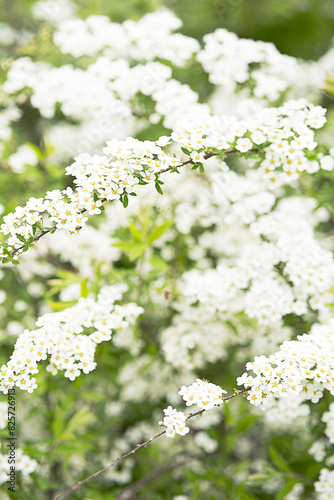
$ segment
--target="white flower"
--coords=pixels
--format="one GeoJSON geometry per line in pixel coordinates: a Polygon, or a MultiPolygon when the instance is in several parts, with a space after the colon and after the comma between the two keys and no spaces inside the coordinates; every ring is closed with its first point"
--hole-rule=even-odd
{"type": "Polygon", "coordinates": [[[246,152],[252,148],[253,146],[253,144],[251,140],[247,138],[241,138],[237,140],[235,148],[241,152],[246,152]]]}

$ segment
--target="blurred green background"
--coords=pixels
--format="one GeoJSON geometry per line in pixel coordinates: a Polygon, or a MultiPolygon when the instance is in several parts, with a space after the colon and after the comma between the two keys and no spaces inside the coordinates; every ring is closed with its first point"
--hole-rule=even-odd
{"type": "MultiPolygon", "coordinates": [[[[205,34],[219,27],[223,27],[235,32],[239,36],[273,42],[281,52],[308,59],[316,59],[326,51],[333,35],[334,19],[334,0],[181,0],[77,0],[78,11],[84,16],[95,14],[106,14],[116,21],[122,21],[126,19],[138,19],[144,14],[154,10],[160,6],[165,6],[173,10],[183,21],[184,25],[183,32],[199,39],[205,34]]],[[[30,7],[34,2],[30,0],[1,0],[1,20],[11,23],[15,27],[31,27],[30,7]]]]}

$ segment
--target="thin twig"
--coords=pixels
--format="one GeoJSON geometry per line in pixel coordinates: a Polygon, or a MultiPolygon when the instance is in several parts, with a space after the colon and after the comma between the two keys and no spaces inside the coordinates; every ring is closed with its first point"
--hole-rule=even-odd
{"type": "Polygon", "coordinates": [[[118,458],[110,465],[96,472],[82,481],[78,481],[74,486],[70,488],[60,495],[56,496],[54,500],[58,500],[76,489],[83,484],[89,481],[100,474],[109,470],[119,462],[124,459],[133,454],[140,449],[146,446],[159,437],[166,433],[166,429],[145,442],[136,446],[134,449],[118,458]]]}
{"type": "MultiPolygon", "coordinates": [[[[56,231],[57,227],[55,226],[47,230],[42,231],[38,236],[33,239],[31,243],[35,243],[37,241],[43,236],[51,232],[52,231],[56,231]]],[[[11,253],[12,256],[16,254],[19,251],[27,246],[27,244],[24,244],[22,245],[13,251],[11,253]]]]}
{"type": "MultiPolygon", "coordinates": [[[[136,447],[127,453],[118,458],[112,463],[108,466],[96,472],[90,476],[83,480],[79,481],[73,486],[64,492],[54,498],[54,500],[58,500],[64,497],[76,489],[83,484],[89,481],[95,477],[109,470],[118,463],[129,456],[135,453],[140,449],[144,447],[146,448],[149,444],[166,433],[166,429],[156,435],[145,442],[141,444],[136,445],[136,447]]],[[[242,390],[238,391],[233,394],[222,399],[223,403],[224,402],[228,401],[241,394],[248,392],[250,388],[247,388],[242,390]]],[[[208,410],[202,409],[195,413],[190,413],[187,418],[186,422],[187,421],[196,416],[201,415],[208,410]]]]}

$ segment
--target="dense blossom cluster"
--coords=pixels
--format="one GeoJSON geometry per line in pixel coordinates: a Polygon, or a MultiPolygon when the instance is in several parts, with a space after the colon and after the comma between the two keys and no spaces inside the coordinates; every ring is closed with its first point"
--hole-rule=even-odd
{"type": "Polygon", "coordinates": [[[320,87],[324,80],[325,74],[319,70],[319,64],[312,62],[308,63],[280,53],[272,43],[239,38],[236,34],[230,32],[225,29],[218,29],[213,33],[204,36],[205,47],[198,54],[198,60],[209,74],[209,78],[212,83],[223,86],[225,90],[236,91],[241,87],[247,89],[248,95],[274,102],[285,92],[293,90],[294,96],[298,95],[298,91],[303,90],[305,96],[305,88],[312,89],[320,87]]]}
{"type": "Polygon", "coordinates": [[[315,490],[317,493],[317,500],[329,500],[333,497],[334,485],[334,472],[327,469],[321,469],[319,479],[315,484],[315,490]]]}
{"type": "Polygon", "coordinates": [[[44,198],[30,199],[25,207],[17,207],[14,213],[5,216],[1,229],[3,234],[8,235],[7,248],[2,247],[2,256],[6,258],[15,250],[15,260],[25,243],[30,242],[43,231],[46,224],[52,222],[56,228],[65,228],[72,232],[80,230],[87,220],[86,214],[100,214],[102,202],[108,200],[121,199],[126,207],[128,200],[128,194],[136,194],[138,184],[154,183],[158,190],[161,190],[159,176],[161,170],[177,168],[181,163],[180,159],[165,152],[162,148],[173,140],[189,154],[190,160],[195,166],[213,155],[231,151],[246,153],[254,146],[259,156],[264,156],[259,168],[267,182],[280,184],[290,182],[299,171],[317,171],[321,166],[328,170],[334,167],[333,158],[329,155],[308,161],[306,151],[315,149],[314,133],[312,129],[321,127],[325,121],[323,108],[313,106],[302,99],[287,103],[279,108],[266,109],[256,118],[246,122],[229,117],[202,116],[201,119],[181,121],[176,131],[171,133],[171,137],[161,137],[157,142],[141,141],[131,138],[121,141],[114,139],[108,142],[104,150],[105,156],[84,154],[79,155],[71,166],[66,168],[67,174],[74,176],[75,190],[70,189],[49,191],[44,198]]]}
{"type": "MultiPolygon", "coordinates": [[[[193,270],[184,275],[179,287],[188,303],[200,302],[204,308],[210,311],[218,310],[225,314],[226,318],[233,317],[233,314],[245,311],[250,318],[254,318],[262,325],[271,325],[281,321],[282,317],[292,313],[298,316],[305,314],[309,309],[317,310],[325,320],[331,313],[325,304],[330,303],[332,295],[328,292],[334,280],[334,264],[331,252],[322,248],[314,236],[311,221],[312,217],[318,218],[316,213],[311,217],[312,202],[297,198],[284,198],[272,213],[262,215],[250,224],[248,235],[257,237],[242,250],[239,256],[230,265],[223,261],[217,268],[203,271],[193,270]],[[293,210],[294,218],[289,217],[293,210]]],[[[319,213],[320,220],[324,214],[319,213]]]]}
{"type": "MultiPolygon", "coordinates": [[[[23,101],[29,98],[32,105],[38,110],[42,117],[50,119],[60,110],[64,118],[57,123],[50,122],[43,125],[45,142],[56,148],[55,159],[72,157],[83,151],[92,152],[98,150],[109,137],[123,139],[148,125],[163,120],[166,127],[173,127],[177,119],[189,112],[200,113],[209,111],[207,104],[198,104],[198,96],[189,86],[171,78],[172,72],[170,66],[153,60],[157,57],[173,61],[174,65],[183,65],[199,47],[198,41],[172,32],[182,24],[170,11],[163,10],[148,15],[138,22],[128,21],[122,24],[113,23],[103,16],[90,16],[85,21],[71,17],[60,24],[58,31],[54,34],[54,40],[62,51],[79,57],[84,54],[90,56],[89,64],[67,64],[59,67],[24,56],[12,61],[3,89],[9,103],[11,98],[23,101]],[[138,61],[135,66],[132,61],[138,61]]],[[[35,4],[36,18],[52,18],[51,22],[58,23],[64,12],[71,10],[71,6],[49,0],[35,4]]],[[[1,111],[6,123],[15,118],[9,112],[1,111]]]]}
{"type": "Polygon", "coordinates": [[[72,19],[63,22],[59,27],[54,36],[54,40],[63,53],[69,53],[75,57],[83,55],[93,56],[102,51],[116,59],[123,58],[133,59],[139,61],[147,59],[151,60],[159,58],[171,61],[178,66],[183,66],[199,48],[199,44],[195,39],[173,32],[182,26],[182,22],[170,10],[162,9],[154,13],[145,15],[139,22],[127,21],[121,24],[111,22],[109,18],[102,16],[90,16],[86,20],[72,19]]]}
{"type": "MultiPolygon", "coordinates": [[[[222,395],[227,392],[218,386],[207,381],[198,379],[189,386],[182,386],[178,394],[181,395],[187,406],[197,405],[201,409],[207,411],[223,403],[222,395]]],[[[165,417],[159,424],[166,427],[166,437],[173,438],[176,433],[183,436],[189,432],[189,428],[186,425],[188,418],[184,413],[169,406],[163,410],[165,417]]]]}
{"type": "Polygon", "coordinates": [[[238,385],[243,385],[250,388],[247,397],[250,403],[263,408],[275,406],[277,398],[289,398],[294,394],[299,400],[299,404],[303,405],[307,400],[317,404],[326,389],[334,396],[334,383],[333,342],[334,334],[332,321],[328,324],[314,324],[310,334],[299,335],[298,340],[283,342],[278,352],[269,356],[255,356],[254,361],[246,364],[247,372],[237,379],[238,385]],[[249,374],[248,372],[253,372],[255,376],[249,374]]]}
{"type": "MultiPolygon", "coordinates": [[[[133,66],[125,59],[110,60],[107,56],[101,56],[85,70],[68,65],[57,68],[41,62],[35,62],[25,56],[13,62],[4,85],[5,92],[12,94],[31,88],[31,103],[46,118],[54,117],[58,104],[64,116],[81,122],[81,127],[66,127],[78,136],[79,144],[78,149],[70,149],[68,153],[79,152],[88,148],[91,150],[102,145],[106,138],[113,137],[124,138],[130,133],[147,125],[147,120],[142,119],[143,109],[136,96],[140,94],[151,97],[155,104],[155,110],[148,118],[155,123],[165,118],[165,126],[173,126],[176,120],[186,112],[208,111],[208,106],[197,102],[197,94],[188,87],[171,78],[171,68],[158,62],[150,62],[133,66]],[[79,140],[79,132],[82,136],[79,140]]],[[[52,137],[53,131],[52,125],[49,131],[52,137]]]]}
{"type": "Polygon", "coordinates": [[[166,437],[173,438],[177,434],[181,435],[185,435],[189,432],[189,428],[186,425],[187,416],[182,412],[172,408],[173,407],[169,406],[163,410],[165,416],[161,424],[166,427],[166,437]]]}
{"type": "Polygon", "coordinates": [[[0,374],[0,390],[6,394],[10,388],[16,386],[31,393],[37,387],[35,375],[38,371],[38,364],[48,359],[49,363],[46,369],[54,375],[60,370],[65,370],[64,376],[74,381],[82,372],[86,374],[95,369],[94,355],[97,344],[111,339],[113,331],[124,330],[133,324],[135,320],[142,311],[140,307],[132,303],[122,306],[115,304],[126,290],[126,285],[119,284],[112,286],[105,286],[101,289],[96,301],[91,298],[81,298],[76,305],[61,312],[55,313],[50,313],[40,317],[36,322],[37,330],[27,330],[20,335],[15,345],[14,351],[9,362],[1,367],[0,374]],[[87,334],[84,329],[88,329],[87,334]]]}
{"type": "Polygon", "coordinates": [[[213,314],[204,308],[190,309],[188,305],[184,305],[180,311],[181,305],[180,303],[179,313],[175,318],[172,325],[162,332],[161,343],[166,360],[174,366],[180,368],[192,369],[203,367],[209,362],[213,363],[219,360],[224,359],[227,354],[226,348],[233,340],[233,333],[224,322],[224,317],[219,314],[213,314]],[[211,335],[206,335],[209,330],[211,335]]]}
{"type": "Polygon", "coordinates": [[[188,386],[182,386],[179,393],[185,401],[187,406],[197,405],[199,408],[207,410],[211,409],[215,406],[219,405],[223,402],[222,395],[227,392],[218,386],[207,381],[199,379],[197,379],[192,385],[188,386]]]}

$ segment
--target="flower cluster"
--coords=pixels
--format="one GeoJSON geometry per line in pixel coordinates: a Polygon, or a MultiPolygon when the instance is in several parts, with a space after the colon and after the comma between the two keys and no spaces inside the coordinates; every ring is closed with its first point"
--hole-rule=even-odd
{"type": "Polygon", "coordinates": [[[318,480],[315,484],[315,490],[317,494],[317,500],[329,500],[333,498],[334,484],[334,472],[327,469],[322,469],[318,480]]]}
{"type": "Polygon", "coordinates": [[[93,56],[102,51],[115,59],[126,58],[139,61],[147,59],[152,60],[158,58],[171,61],[178,66],[183,66],[199,48],[199,44],[195,39],[173,32],[181,27],[183,23],[172,12],[166,9],[162,9],[157,12],[145,15],[139,22],[127,21],[122,24],[113,23],[106,16],[90,16],[86,20],[78,19],[72,19],[62,22],[54,36],[54,40],[63,53],[68,53],[75,57],[84,55],[93,56]]]}
{"type": "Polygon", "coordinates": [[[197,55],[198,60],[209,75],[209,80],[214,84],[223,86],[225,90],[236,91],[241,89],[248,90],[246,95],[272,102],[277,101],[282,94],[292,90],[293,95],[305,95],[307,91],[321,86],[325,76],[320,65],[313,62],[308,63],[280,53],[272,43],[239,38],[236,34],[229,32],[225,29],[219,29],[212,33],[204,36],[205,47],[197,55]]]}
{"type": "MultiPolygon", "coordinates": [[[[207,104],[198,104],[198,95],[189,86],[171,78],[171,69],[168,65],[153,61],[158,57],[182,66],[199,47],[198,41],[172,32],[182,24],[171,11],[163,10],[146,16],[137,23],[131,21],[121,24],[113,23],[105,16],[91,16],[84,20],[69,17],[65,22],[59,22],[73,7],[65,0],[58,2],[50,0],[36,3],[34,11],[37,18],[49,19],[51,23],[60,25],[53,38],[62,51],[78,57],[85,54],[90,56],[89,63],[66,64],[59,67],[24,56],[10,61],[10,67],[3,88],[8,101],[22,102],[30,98],[30,102],[44,118],[54,118],[57,109],[62,112],[63,119],[57,123],[43,121],[43,140],[57,149],[53,157],[72,157],[84,151],[91,153],[99,150],[105,141],[111,137],[122,139],[135,134],[139,130],[163,120],[166,127],[173,127],[177,119],[189,112],[210,112],[207,104]],[[141,61],[134,66],[133,60],[141,61]]],[[[11,119],[7,112],[1,111],[4,119],[11,119]]],[[[14,144],[8,144],[11,150],[14,144]]]]}
{"type": "MultiPolygon", "coordinates": [[[[239,255],[230,264],[224,259],[217,268],[203,271],[193,270],[184,275],[179,285],[182,293],[188,303],[194,303],[198,301],[209,311],[221,311],[228,317],[243,311],[251,318],[255,318],[260,325],[271,325],[279,323],[285,315],[292,313],[300,317],[310,309],[319,311],[324,319],[328,319],[330,312],[326,305],[332,296],[328,291],[331,287],[334,279],[334,264],[331,252],[323,248],[315,238],[312,226],[314,217],[320,219],[326,214],[321,213],[312,215],[313,201],[290,197],[283,199],[271,213],[262,215],[251,223],[247,232],[248,240],[244,249],[239,249],[239,255]],[[289,217],[293,210],[294,218],[289,217]]],[[[234,216],[231,221],[238,222],[234,216]]],[[[240,208],[242,204],[234,203],[240,208]]]]}
{"type": "Polygon", "coordinates": [[[322,439],[323,440],[318,440],[313,443],[311,447],[308,451],[308,453],[312,455],[317,462],[323,462],[326,456],[326,440],[322,439]]]}
{"type": "Polygon", "coordinates": [[[222,395],[227,393],[222,389],[218,386],[207,381],[199,379],[197,379],[194,383],[189,386],[182,386],[178,394],[181,395],[187,406],[197,405],[199,408],[207,410],[211,409],[215,406],[219,405],[223,403],[222,395]]]}
{"type": "MultiPolygon", "coordinates": [[[[197,405],[201,409],[205,411],[209,410],[223,403],[222,395],[227,392],[216,385],[204,380],[197,379],[194,383],[189,386],[182,386],[178,394],[181,395],[187,406],[197,405]]],[[[165,416],[163,420],[158,423],[166,427],[166,436],[172,438],[177,434],[182,435],[182,436],[188,433],[189,429],[186,425],[186,423],[189,418],[182,412],[178,411],[170,406],[163,410],[165,416]]]]}
{"type": "Polygon", "coordinates": [[[213,363],[226,357],[227,353],[227,347],[233,340],[233,333],[224,322],[224,316],[218,313],[214,314],[205,307],[189,308],[189,304],[183,304],[182,310],[179,310],[179,314],[174,318],[172,325],[162,332],[161,339],[161,344],[164,354],[166,360],[174,366],[178,368],[185,368],[189,370],[196,368],[201,368],[209,362],[213,363]]]}
{"type": "Polygon", "coordinates": [[[286,398],[295,395],[299,400],[299,404],[310,401],[316,404],[323,395],[323,391],[327,390],[334,396],[334,354],[333,345],[334,339],[333,320],[327,325],[314,324],[310,334],[299,335],[298,340],[283,342],[279,351],[269,357],[263,356],[256,356],[253,361],[246,364],[247,372],[237,379],[237,384],[250,388],[247,397],[252,405],[260,406],[264,409],[273,407],[276,403],[276,398],[286,398]],[[249,375],[249,371],[253,372],[255,376],[249,375]]]}
{"type": "Polygon", "coordinates": [[[32,11],[33,16],[36,20],[45,21],[50,23],[55,26],[59,25],[66,20],[72,18],[75,13],[75,5],[69,0],[40,0],[33,4],[32,11]]]}
{"type": "Polygon", "coordinates": [[[19,337],[15,345],[14,351],[7,365],[3,365],[0,370],[0,390],[6,394],[10,388],[16,386],[31,393],[37,387],[36,380],[34,376],[38,371],[38,364],[49,358],[49,364],[46,369],[54,375],[60,370],[65,371],[64,376],[74,381],[82,372],[86,374],[95,369],[94,355],[97,344],[110,340],[113,332],[124,330],[133,324],[138,315],[142,313],[142,308],[132,303],[122,306],[115,304],[126,290],[126,285],[103,286],[96,301],[91,298],[81,298],[76,305],[61,312],[47,314],[39,318],[36,323],[38,329],[30,331],[26,330],[19,337]],[[89,329],[86,334],[85,329],[89,329]]]}
{"type": "MultiPolygon", "coordinates": [[[[41,62],[35,62],[27,57],[19,58],[12,63],[3,89],[10,95],[30,88],[32,105],[46,118],[54,117],[58,105],[65,116],[82,124],[78,127],[67,124],[65,130],[69,130],[78,135],[79,141],[76,149],[69,149],[69,153],[75,152],[90,151],[100,147],[107,138],[114,137],[123,138],[146,126],[151,121],[156,124],[164,117],[165,126],[171,127],[186,112],[208,112],[208,106],[198,103],[198,95],[187,86],[171,78],[171,68],[158,62],[149,62],[132,67],[126,59],[114,60],[106,56],[101,56],[85,69],[78,68],[68,65],[57,68],[41,62]],[[137,95],[151,96],[155,105],[155,111],[146,114],[146,110],[137,95]]],[[[55,130],[60,130],[64,125],[59,124],[55,130]]],[[[48,133],[53,134],[52,123],[48,133]]]]}
{"type": "Polygon", "coordinates": [[[195,120],[186,119],[180,123],[178,130],[172,133],[171,137],[162,137],[156,142],[138,140],[131,138],[121,141],[114,139],[108,142],[104,150],[105,156],[84,154],[79,155],[74,163],[66,169],[67,174],[73,175],[77,189],[56,190],[47,192],[45,198],[30,199],[25,207],[17,207],[15,212],[7,215],[1,227],[2,233],[9,236],[7,243],[1,250],[3,258],[11,260],[11,252],[15,251],[15,260],[24,246],[29,244],[44,231],[45,221],[53,222],[55,228],[65,228],[72,232],[81,230],[88,218],[83,214],[100,214],[102,202],[107,200],[120,199],[126,207],[128,203],[128,194],[136,194],[138,184],[153,183],[161,191],[159,176],[160,171],[174,169],[181,164],[181,160],[165,152],[162,148],[173,140],[182,146],[194,165],[201,164],[202,160],[226,152],[235,152],[247,153],[254,144],[259,155],[265,156],[259,168],[265,178],[271,183],[275,181],[286,182],[298,171],[308,170],[308,166],[312,164],[312,171],[319,169],[319,162],[315,160],[309,161],[304,150],[313,150],[316,145],[312,128],[320,128],[325,121],[323,108],[313,106],[302,99],[298,101],[287,103],[283,106],[262,111],[258,117],[248,122],[240,122],[236,118],[208,116],[195,120]]]}
{"type": "Polygon", "coordinates": [[[158,423],[166,427],[166,437],[173,438],[177,434],[183,436],[187,434],[190,429],[186,426],[187,416],[182,412],[172,408],[173,407],[169,406],[163,410],[165,416],[162,422],[158,423]]]}

